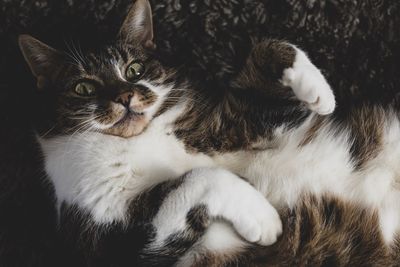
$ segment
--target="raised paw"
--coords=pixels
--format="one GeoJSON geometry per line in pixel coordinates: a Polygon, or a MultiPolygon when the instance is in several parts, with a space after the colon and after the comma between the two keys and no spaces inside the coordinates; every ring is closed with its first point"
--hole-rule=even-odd
{"type": "Polygon", "coordinates": [[[282,80],[282,84],[285,86],[291,87],[294,93],[300,101],[304,102],[308,107],[310,109],[321,115],[326,115],[332,113],[335,108],[335,97],[331,88],[318,68],[312,64],[305,54],[300,50],[296,48],[296,52],[297,52],[295,61],[292,67],[284,70],[282,80]]]}

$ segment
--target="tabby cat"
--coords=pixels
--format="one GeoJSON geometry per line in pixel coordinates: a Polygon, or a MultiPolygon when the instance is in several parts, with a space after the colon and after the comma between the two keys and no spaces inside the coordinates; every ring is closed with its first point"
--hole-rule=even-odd
{"type": "Polygon", "coordinates": [[[60,219],[60,231],[69,249],[74,252],[75,265],[92,266],[179,265],[282,265],[388,265],[397,263],[396,236],[400,223],[399,195],[400,165],[400,130],[398,106],[359,105],[328,116],[335,109],[335,100],[331,89],[320,72],[300,49],[286,42],[267,40],[255,45],[237,78],[224,88],[203,90],[197,89],[175,71],[162,65],[154,55],[151,9],[147,0],[136,0],[123,24],[115,43],[76,57],[56,50],[27,35],[20,36],[19,45],[37,81],[38,97],[34,123],[45,159],[45,169],[55,189],[60,219]],[[283,236],[276,242],[283,229],[277,210],[284,220],[283,236]]]}

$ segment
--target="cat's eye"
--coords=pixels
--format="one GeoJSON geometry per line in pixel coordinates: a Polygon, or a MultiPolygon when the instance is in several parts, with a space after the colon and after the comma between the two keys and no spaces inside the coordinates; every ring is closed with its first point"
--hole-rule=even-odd
{"type": "Polygon", "coordinates": [[[94,84],[87,82],[79,82],[75,87],[74,89],[75,93],[81,96],[92,96],[96,93],[96,89],[94,84]]]}
{"type": "Polygon", "coordinates": [[[126,77],[130,80],[136,80],[140,78],[143,74],[145,69],[143,64],[139,62],[132,62],[128,67],[126,71],[126,77]]]}

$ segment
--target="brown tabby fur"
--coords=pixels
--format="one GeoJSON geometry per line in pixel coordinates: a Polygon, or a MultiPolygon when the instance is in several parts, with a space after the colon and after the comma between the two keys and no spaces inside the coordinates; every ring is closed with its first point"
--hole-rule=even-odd
{"type": "Polygon", "coordinates": [[[345,202],[330,196],[325,196],[321,199],[306,195],[299,204],[292,210],[285,209],[280,212],[284,226],[283,234],[275,245],[268,247],[260,247],[250,246],[243,251],[234,255],[217,255],[210,253],[199,255],[193,266],[252,266],[256,267],[279,266],[386,266],[400,266],[400,242],[396,242],[392,247],[385,245],[378,226],[378,214],[372,210],[363,209],[356,205],[345,202]]]}
{"type": "Polygon", "coordinates": [[[242,70],[238,76],[226,90],[221,92],[206,92],[192,96],[190,95],[184,97],[197,100],[191,102],[183,116],[176,121],[176,134],[178,138],[183,140],[190,150],[207,153],[254,149],[256,149],[259,141],[273,139],[272,131],[277,126],[286,123],[290,126],[294,126],[303,121],[310,112],[295,98],[291,89],[282,85],[279,80],[282,76],[283,70],[292,66],[295,54],[293,47],[281,41],[273,40],[264,40],[253,48],[242,70]]]}
{"type": "Polygon", "coordinates": [[[352,148],[352,152],[356,161],[356,166],[361,169],[366,163],[377,156],[382,146],[382,139],[384,128],[385,119],[387,116],[383,108],[374,106],[363,106],[363,107],[354,111],[348,122],[354,141],[352,148]]]}

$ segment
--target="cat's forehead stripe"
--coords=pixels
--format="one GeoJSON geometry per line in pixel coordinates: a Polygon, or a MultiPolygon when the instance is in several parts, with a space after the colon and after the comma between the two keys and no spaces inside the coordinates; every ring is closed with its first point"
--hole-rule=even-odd
{"type": "Polygon", "coordinates": [[[120,65],[116,63],[113,66],[114,71],[118,78],[123,81],[126,81],[126,79],[125,79],[123,74],[122,74],[120,65]]]}
{"type": "MultiPolygon", "coordinates": [[[[84,71],[85,72],[90,75],[95,75],[100,72],[105,71],[109,72],[111,70],[115,70],[114,66],[118,66],[124,63],[123,62],[121,55],[118,50],[112,47],[109,47],[105,49],[96,53],[90,53],[86,56],[86,60],[82,63],[84,71]]],[[[119,73],[114,73],[119,76],[119,73]]]]}
{"type": "Polygon", "coordinates": [[[122,46],[118,46],[117,49],[116,49],[119,55],[122,60],[122,61],[127,62],[129,59],[129,52],[125,49],[126,48],[122,46]]]}

